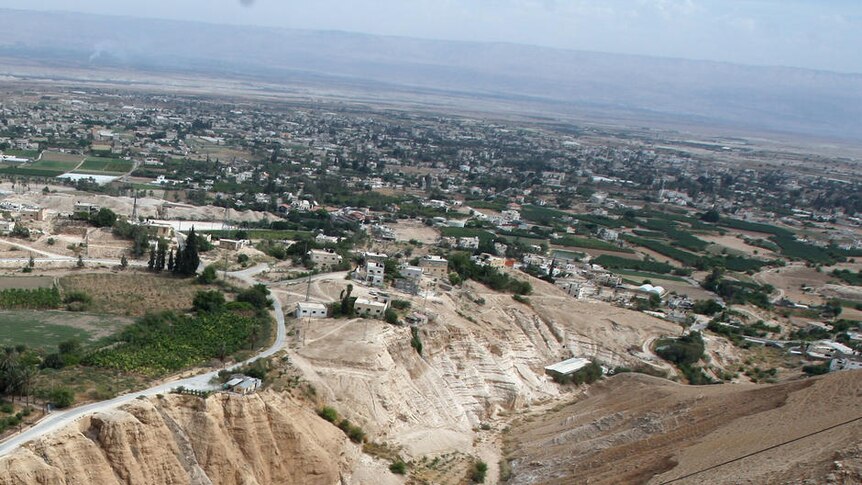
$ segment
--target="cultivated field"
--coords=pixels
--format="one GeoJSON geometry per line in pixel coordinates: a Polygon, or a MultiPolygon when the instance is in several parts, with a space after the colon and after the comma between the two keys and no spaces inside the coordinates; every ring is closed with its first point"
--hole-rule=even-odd
{"type": "Polygon", "coordinates": [[[91,342],[110,335],[127,325],[131,323],[131,319],[115,316],[108,316],[60,311],[0,311],[0,345],[11,346],[22,344],[32,348],[43,348],[51,352],[61,342],[74,338],[84,343],[91,342]]]}
{"type": "Polygon", "coordinates": [[[63,174],[62,170],[37,166],[34,164],[0,164],[0,173],[11,175],[17,175],[39,177],[53,177],[63,174]]]}
{"type": "Polygon", "coordinates": [[[139,316],[147,313],[168,310],[186,310],[192,308],[192,301],[197,291],[209,289],[205,286],[195,284],[189,279],[181,279],[143,272],[130,271],[121,273],[94,273],[66,276],[60,279],[60,285],[65,292],[74,291],[84,291],[92,297],[93,301],[90,310],[97,313],[116,314],[139,316]]]}
{"type": "Polygon", "coordinates": [[[88,157],[76,172],[80,173],[111,174],[120,174],[125,173],[131,170],[134,164],[130,161],[118,159],[97,157],[88,157]]]}
{"type": "Polygon", "coordinates": [[[75,154],[65,153],[53,151],[44,151],[41,156],[40,161],[67,162],[74,162],[79,163],[86,158],[84,155],[79,154],[75,154]]]}
{"type": "Polygon", "coordinates": [[[28,166],[32,169],[36,169],[48,171],[59,171],[63,173],[74,169],[86,158],[82,155],[75,155],[57,152],[53,152],[45,151],[39,160],[28,166]]]}

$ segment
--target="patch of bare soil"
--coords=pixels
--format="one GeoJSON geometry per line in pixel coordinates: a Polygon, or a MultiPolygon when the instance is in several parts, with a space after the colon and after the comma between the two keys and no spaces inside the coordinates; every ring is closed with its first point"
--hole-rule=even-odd
{"type": "Polygon", "coordinates": [[[776,257],[775,253],[769,250],[748,244],[738,236],[729,233],[724,235],[705,235],[701,234],[697,237],[708,242],[713,243],[744,254],[748,256],[753,256],[765,259],[771,259],[776,257]]]}
{"type": "Polygon", "coordinates": [[[803,265],[790,265],[783,268],[775,268],[763,271],[754,276],[755,280],[761,283],[769,284],[778,290],[783,292],[786,297],[796,302],[808,305],[817,305],[823,302],[822,297],[818,294],[820,289],[836,279],[824,271],[819,272],[814,268],[810,268],[803,265]],[[809,290],[803,288],[811,288],[809,290]]]}
{"type": "Polygon", "coordinates": [[[397,223],[387,224],[393,230],[398,241],[406,241],[415,240],[427,244],[434,244],[440,238],[440,233],[436,228],[428,226],[418,220],[405,220],[397,223]]]}

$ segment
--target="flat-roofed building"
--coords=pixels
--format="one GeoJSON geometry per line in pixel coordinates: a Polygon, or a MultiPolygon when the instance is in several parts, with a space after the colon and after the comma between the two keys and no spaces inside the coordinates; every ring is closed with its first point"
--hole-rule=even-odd
{"type": "Polygon", "coordinates": [[[23,221],[43,221],[45,218],[45,209],[41,208],[36,209],[23,209],[19,211],[17,216],[18,220],[23,221]]]}
{"type": "Polygon", "coordinates": [[[155,237],[160,238],[164,238],[168,239],[173,237],[174,233],[174,228],[172,224],[164,223],[149,221],[143,224],[151,234],[155,237]]]}
{"type": "Polygon", "coordinates": [[[312,249],[308,253],[308,255],[314,264],[319,267],[330,267],[335,266],[341,263],[342,257],[336,253],[323,250],[312,249]]]}
{"type": "Polygon", "coordinates": [[[364,255],[366,261],[370,261],[383,262],[388,258],[388,255],[384,253],[365,252],[364,255]]]}
{"type": "Polygon", "coordinates": [[[295,313],[296,318],[326,318],[328,314],[328,310],[325,304],[310,302],[297,302],[295,313]]]}
{"type": "Polygon", "coordinates": [[[380,287],[384,286],[384,279],[385,267],[383,263],[372,261],[367,261],[365,271],[365,280],[369,285],[380,287]]]}
{"type": "Polygon", "coordinates": [[[76,215],[81,214],[92,215],[98,213],[101,208],[98,204],[87,203],[77,202],[74,206],[73,211],[76,215]]]}
{"type": "Polygon", "coordinates": [[[219,239],[219,248],[223,249],[234,250],[239,250],[249,245],[249,241],[247,240],[219,239]]]}
{"type": "Polygon", "coordinates": [[[356,314],[368,318],[383,318],[389,306],[389,302],[387,300],[386,302],[371,300],[364,298],[359,298],[355,301],[354,308],[356,314]]]}
{"type": "Polygon", "coordinates": [[[448,261],[444,258],[432,255],[427,255],[419,260],[419,266],[425,275],[429,277],[442,279],[448,277],[448,261]]]}

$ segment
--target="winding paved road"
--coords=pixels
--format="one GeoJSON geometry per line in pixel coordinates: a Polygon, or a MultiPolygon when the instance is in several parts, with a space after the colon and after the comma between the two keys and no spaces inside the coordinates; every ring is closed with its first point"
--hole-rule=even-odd
{"type": "MultiPolygon", "coordinates": [[[[115,408],[132,401],[140,396],[153,396],[157,394],[167,394],[174,388],[181,386],[196,389],[212,389],[211,381],[220,371],[212,371],[207,373],[191,377],[168,382],[143,390],[122,395],[110,400],[93,403],[78,407],[54,412],[28,429],[0,443],[0,456],[8,454],[23,444],[65,427],[81,417],[98,412],[115,408]]],[[[286,339],[285,321],[281,303],[277,298],[273,298],[273,309],[277,323],[276,339],[272,346],[244,362],[238,363],[227,369],[232,369],[242,366],[260,358],[268,357],[276,353],[284,346],[286,339]]],[[[257,266],[228,274],[249,284],[257,283],[254,276],[267,269],[267,265],[262,264],[257,266]]]]}

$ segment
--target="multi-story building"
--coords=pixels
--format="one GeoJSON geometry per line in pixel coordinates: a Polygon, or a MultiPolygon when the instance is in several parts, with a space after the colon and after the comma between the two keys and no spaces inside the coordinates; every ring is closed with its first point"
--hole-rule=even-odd
{"type": "Polygon", "coordinates": [[[330,267],[338,265],[342,262],[342,257],[336,253],[324,250],[311,249],[308,253],[308,255],[313,263],[318,267],[330,267]]]}
{"type": "Polygon", "coordinates": [[[423,274],[429,277],[442,279],[448,276],[448,261],[444,258],[432,255],[427,255],[419,260],[419,267],[422,268],[423,274]]]}

